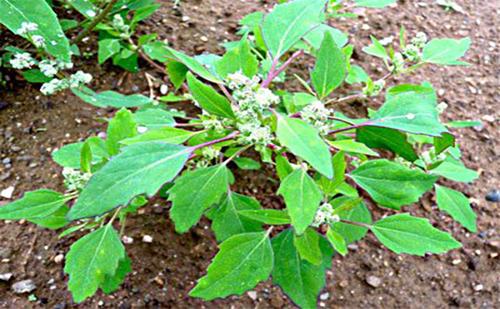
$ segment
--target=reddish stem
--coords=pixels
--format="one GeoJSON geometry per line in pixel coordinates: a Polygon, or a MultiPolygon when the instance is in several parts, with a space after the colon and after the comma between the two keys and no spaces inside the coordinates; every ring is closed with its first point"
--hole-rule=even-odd
{"type": "Polygon", "coordinates": [[[238,131],[235,131],[225,137],[218,139],[210,141],[191,147],[192,152],[198,149],[204,148],[205,147],[212,146],[212,145],[232,139],[240,134],[238,131]]]}
{"type": "Polygon", "coordinates": [[[277,69],[276,68],[279,60],[277,59],[274,60],[270,70],[267,79],[262,82],[261,87],[266,88],[268,88],[272,81],[282,73],[295,59],[303,55],[304,51],[303,50],[299,50],[294,53],[290,58],[277,69]]]}
{"type": "Polygon", "coordinates": [[[370,125],[372,123],[370,122],[365,122],[358,124],[342,128],[335,130],[329,132],[328,135],[333,134],[335,134],[343,132],[348,131],[359,128],[370,125]]]}

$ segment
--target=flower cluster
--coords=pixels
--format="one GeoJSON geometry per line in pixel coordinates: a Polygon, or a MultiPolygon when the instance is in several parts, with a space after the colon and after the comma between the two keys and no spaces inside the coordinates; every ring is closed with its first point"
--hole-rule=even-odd
{"type": "Polygon", "coordinates": [[[115,14],[113,18],[112,25],[113,28],[119,32],[120,32],[120,37],[124,39],[128,39],[130,36],[130,26],[126,24],[123,18],[120,14],[115,14]]]}
{"type": "Polygon", "coordinates": [[[69,191],[78,191],[83,189],[91,178],[91,174],[89,173],[83,173],[77,170],[69,168],[64,168],[62,172],[62,174],[64,178],[64,183],[66,187],[69,191]]]}
{"type": "Polygon", "coordinates": [[[91,75],[82,71],[79,71],[74,74],[72,74],[69,78],[61,79],[54,78],[49,82],[43,84],[41,88],[41,92],[45,95],[51,95],[59,91],[69,88],[75,88],[79,87],[84,84],[88,84],[92,79],[91,75]]]}
{"type": "Polygon", "coordinates": [[[385,85],[385,81],[382,79],[373,82],[373,84],[367,84],[363,89],[363,94],[369,97],[378,95],[384,89],[385,85]]]}
{"type": "Polygon", "coordinates": [[[413,62],[418,62],[421,60],[422,54],[422,50],[424,47],[428,39],[426,34],[422,32],[420,32],[416,34],[416,36],[411,40],[411,44],[409,44],[403,49],[402,54],[409,60],[413,62]]]}
{"type": "Polygon", "coordinates": [[[334,214],[334,210],[332,206],[328,203],[324,203],[319,207],[314,220],[312,224],[310,225],[313,227],[318,227],[323,224],[327,224],[331,225],[335,223],[340,221],[340,219],[338,215],[334,214]]]}
{"type": "Polygon", "coordinates": [[[319,133],[326,135],[330,131],[329,119],[332,115],[333,111],[325,107],[325,106],[321,101],[315,100],[310,104],[305,107],[301,110],[301,118],[315,127],[321,132],[319,133]]]}
{"type": "Polygon", "coordinates": [[[30,68],[36,64],[36,60],[32,58],[30,54],[28,53],[16,53],[15,55],[14,53],[14,58],[10,60],[10,63],[14,69],[23,69],[30,68]]]}

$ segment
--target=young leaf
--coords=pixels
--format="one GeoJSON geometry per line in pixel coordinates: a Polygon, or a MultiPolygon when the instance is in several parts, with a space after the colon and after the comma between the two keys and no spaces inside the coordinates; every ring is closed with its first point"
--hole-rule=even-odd
{"type": "Polygon", "coordinates": [[[286,157],[282,156],[283,155],[279,155],[275,157],[276,165],[276,171],[279,178],[282,182],[290,173],[292,173],[294,169],[286,157]]]}
{"type": "Polygon", "coordinates": [[[434,228],[427,219],[419,218],[406,213],[389,216],[376,222],[371,229],[379,241],[392,251],[398,254],[403,253],[422,256],[427,253],[433,253],[437,254],[446,252],[450,250],[460,248],[461,244],[457,241],[449,234],[434,228]]]}
{"type": "Polygon", "coordinates": [[[326,32],[317,56],[315,68],[311,73],[311,77],[312,83],[320,100],[326,97],[342,83],[346,74],[346,64],[344,55],[340,49],[335,43],[330,33],[326,32]]]}
{"type": "Polygon", "coordinates": [[[334,229],[330,228],[327,231],[326,235],[328,240],[335,250],[335,251],[339,252],[342,256],[345,256],[348,252],[348,250],[347,245],[345,240],[340,233],[336,232],[334,229]]]}
{"type": "Polygon", "coordinates": [[[356,142],[353,140],[347,139],[345,140],[341,140],[331,141],[327,142],[334,148],[347,152],[364,154],[372,156],[378,156],[380,155],[366,146],[366,145],[362,143],[356,142]]]}
{"type": "Polygon", "coordinates": [[[295,0],[286,3],[277,5],[265,18],[262,24],[262,32],[265,43],[273,59],[278,59],[308,33],[315,28],[321,23],[323,14],[327,0],[295,0]]]}
{"type": "Polygon", "coordinates": [[[66,202],[64,195],[55,191],[44,189],[40,189],[32,192],[28,192],[20,199],[4,206],[0,207],[0,219],[5,220],[36,219],[48,216],[60,209],[66,202]]]}
{"type": "Polygon", "coordinates": [[[115,155],[119,153],[120,149],[120,141],[124,139],[134,137],[137,133],[137,125],[134,119],[133,115],[128,109],[122,109],[116,113],[115,117],[111,119],[108,126],[106,144],[108,151],[109,155],[115,155]]]}
{"type": "Polygon", "coordinates": [[[251,53],[250,45],[247,39],[243,38],[237,47],[230,50],[215,64],[216,70],[219,76],[226,78],[230,74],[240,71],[245,75],[250,78],[254,76],[258,71],[258,67],[259,63],[255,55],[251,53]]]}
{"type": "Polygon", "coordinates": [[[73,220],[100,215],[118,206],[125,205],[134,197],[141,194],[154,195],[164,183],[171,181],[182,169],[191,152],[191,148],[159,142],[147,142],[128,146],[122,152],[107,163],[104,167],[94,174],[80,196],[68,215],[68,219],[73,220]]]}
{"type": "Polygon", "coordinates": [[[147,108],[141,109],[134,113],[133,117],[135,122],[140,125],[147,127],[149,129],[156,129],[168,127],[172,127],[176,124],[173,113],[169,111],[162,108],[156,107],[147,108]]]}
{"type": "Polygon", "coordinates": [[[262,230],[262,224],[258,222],[241,215],[241,211],[252,211],[261,209],[259,202],[252,198],[247,196],[231,192],[229,192],[227,196],[220,206],[219,206],[211,213],[210,217],[212,221],[212,229],[216,235],[216,239],[221,242],[234,235],[252,232],[257,232],[262,230]]]}
{"type": "Polygon", "coordinates": [[[236,165],[241,169],[246,170],[259,170],[261,167],[260,163],[250,158],[242,157],[238,157],[240,158],[236,158],[233,160],[236,165]]]}
{"type": "Polygon", "coordinates": [[[333,178],[333,168],[331,162],[331,155],[328,146],[319,135],[318,131],[313,127],[299,119],[286,117],[282,115],[278,116],[277,135],[279,141],[291,151],[295,155],[302,158],[314,167],[319,172],[328,178],[333,178]]]}
{"type": "Polygon", "coordinates": [[[158,141],[171,144],[181,144],[185,142],[194,135],[199,134],[199,132],[193,132],[171,127],[164,127],[161,128],[149,130],[142,134],[137,136],[120,141],[121,144],[128,145],[139,143],[149,142],[154,141],[158,141]]]}
{"type": "Polygon", "coordinates": [[[81,238],[72,245],[66,257],[66,264],[64,270],[69,276],[68,286],[73,296],[75,302],[80,303],[94,294],[105,279],[106,276],[114,276],[121,260],[126,257],[125,250],[118,234],[111,225],[108,224],[81,238]]]}
{"type": "Polygon", "coordinates": [[[181,63],[186,66],[190,70],[199,76],[205,79],[214,83],[221,83],[221,81],[216,77],[206,68],[198,61],[192,57],[168,47],[166,47],[167,51],[171,54],[167,54],[167,57],[171,60],[181,63]]]}
{"type": "Polygon", "coordinates": [[[381,58],[385,60],[389,60],[390,58],[384,46],[373,36],[371,36],[371,38],[372,44],[368,46],[363,48],[363,52],[376,57],[381,58]]]}
{"type": "Polygon", "coordinates": [[[211,114],[216,115],[227,118],[234,118],[235,116],[231,108],[230,102],[223,96],[216,91],[211,87],[205,84],[198,80],[189,72],[187,75],[187,79],[189,88],[194,98],[200,105],[204,110],[211,114]]]}
{"type": "Polygon", "coordinates": [[[116,291],[120,286],[123,282],[126,277],[132,270],[131,265],[131,261],[129,257],[125,255],[125,258],[119,261],[119,263],[114,275],[110,276],[111,275],[106,275],[103,282],[100,284],[100,288],[102,289],[105,294],[110,294],[116,291]]]}
{"type": "Polygon", "coordinates": [[[455,136],[449,133],[443,133],[442,136],[438,137],[434,137],[434,142],[435,150],[436,154],[440,154],[444,151],[451,147],[455,147],[455,143],[456,141],[455,136]]]}
{"type": "Polygon", "coordinates": [[[336,193],[336,189],[345,181],[345,172],[347,165],[345,158],[345,154],[343,151],[339,151],[333,156],[332,161],[333,168],[334,172],[334,179],[329,179],[321,175],[318,181],[318,184],[325,195],[333,195],[336,193]]]}
{"type": "Polygon", "coordinates": [[[156,40],[153,40],[153,41],[146,44],[142,46],[143,51],[152,59],[158,61],[162,63],[167,62],[169,58],[167,56],[169,52],[167,48],[167,44],[164,42],[156,40]]]}
{"type": "Polygon", "coordinates": [[[418,159],[417,155],[411,144],[408,142],[405,134],[393,129],[378,127],[361,127],[356,130],[356,140],[371,148],[377,148],[389,150],[397,154],[407,160],[412,162],[418,159]]]}
{"type": "Polygon", "coordinates": [[[145,96],[139,94],[129,95],[124,95],[120,93],[112,91],[106,91],[98,93],[95,92],[89,88],[85,87],[79,88],[73,88],[71,89],[73,93],[85,102],[98,107],[111,107],[120,108],[139,107],[153,102],[153,100],[145,96]]]}
{"type": "Polygon", "coordinates": [[[179,62],[175,61],[169,61],[167,64],[167,70],[170,80],[174,86],[177,91],[182,85],[186,79],[187,72],[189,71],[189,68],[183,64],[179,62]]]}
{"type": "Polygon", "coordinates": [[[313,179],[302,168],[297,169],[284,179],[280,186],[278,193],[284,197],[286,206],[292,222],[292,224],[298,235],[302,234],[313,221],[323,196],[313,179]]]}
{"type": "Polygon", "coordinates": [[[341,31],[328,25],[324,24],[321,24],[315,28],[305,35],[303,39],[309,44],[316,50],[320,49],[322,43],[324,39],[325,35],[330,34],[337,47],[343,47],[347,43],[348,39],[347,35],[341,31]]]}
{"type": "Polygon", "coordinates": [[[452,218],[460,223],[471,232],[476,233],[477,231],[476,221],[477,217],[476,215],[470,206],[470,202],[466,196],[460,192],[456,191],[452,189],[437,185],[435,185],[436,191],[436,198],[439,209],[449,214],[452,218]]]}
{"type": "Polygon", "coordinates": [[[238,212],[241,216],[264,224],[271,225],[281,225],[290,224],[291,220],[287,212],[283,210],[269,209],[261,209],[257,210],[242,210],[238,212]]]}
{"type": "Polygon", "coordinates": [[[82,172],[87,173],[91,173],[92,167],[92,152],[91,145],[89,141],[86,141],[83,145],[81,150],[81,154],[80,163],[82,172]]]}
{"type": "Polygon", "coordinates": [[[218,203],[228,188],[228,174],[230,173],[225,164],[218,165],[186,172],[178,178],[176,180],[173,187],[169,190],[169,201],[173,202],[170,211],[170,218],[174,221],[176,230],[179,234],[187,231],[199,221],[204,211],[214,204],[218,203]]]}
{"type": "Polygon", "coordinates": [[[302,235],[294,235],[294,243],[295,247],[299,254],[302,259],[305,260],[314,265],[320,265],[323,261],[322,253],[320,247],[319,240],[320,242],[320,235],[313,229],[307,228],[302,235]]]}
{"type": "MultiPolygon", "coordinates": [[[[80,142],[66,145],[57,150],[52,153],[52,159],[58,164],[63,167],[78,169],[81,169],[81,154],[84,143],[80,142]]],[[[87,140],[90,144],[92,152],[92,164],[96,164],[100,162],[109,156],[104,141],[97,137],[92,137],[87,140]]]]}
{"type": "Polygon", "coordinates": [[[232,295],[240,295],[248,290],[253,288],[261,281],[267,280],[272,271],[274,262],[273,251],[267,232],[260,232],[258,233],[250,233],[235,235],[223,242],[220,246],[220,250],[208,268],[207,275],[200,279],[197,284],[190,293],[190,296],[202,298],[205,300],[211,300],[217,298],[222,298],[232,295]]]}
{"type": "Polygon", "coordinates": [[[38,218],[32,218],[27,220],[39,226],[47,229],[56,230],[65,226],[70,223],[66,218],[66,216],[69,211],[69,206],[64,205],[58,209],[54,212],[47,216],[42,217],[38,218]]]}
{"type": "Polygon", "coordinates": [[[119,52],[121,48],[120,40],[118,39],[103,39],[98,42],[98,63],[101,64],[105,62],[108,59],[119,52]]]}
{"type": "Polygon", "coordinates": [[[294,236],[292,230],[288,229],[273,238],[272,242],[275,258],[275,265],[272,273],[273,283],[280,286],[288,297],[296,304],[302,308],[316,308],[318,295],[325,285],[325,276],[326,269],[330,268],[333,251],[331,247],[323,237],[320,237],[320,246],[323,258],[322,265],[314,265],[300,258],[299,254],[294,245],[294,236]]]}
{"type": "Polygon", "coordinates": [[[98,9],[91,1],[85,0],[71,0],[67,2],[70,5],[76,10],[84,16],[89,19],[91,19],[96,16],[95,15],[98,10],[98,9]]]}
{"type": "MultiPolygon", "coordinates": [[[[340,197],[330,202],[334,209],[334,213],[338,215],[341,219],[350,221],[363,223],[368,224],[372,224],[372,218],[370,212],[364,203],[360,203],[354,207],[348,207],[343,209],[346,202],[350,202],[354,200],[348,197],[340,197]]],[[[348,244],[353,243],[363,238],[366,234],[368,230],[367,228],[355,225],[353,225],[341,222],[337,222],[330,228],[340,234],[346,242],[348,244]]]]}
{"type": "Polygon", "coordinates": [[[427,191],[431,189],[438,177],[428,175],[419,169],[411,169],[397,163],[383,159],[370,161],[365,163],[351,173],[352,179],[361,187],[368,192],[379,205],[399,210],[401,206],[408,205],[415,202],[427,191]]]}
{"type": "Polygon", "coordinates": [[[476,171],[469,169],[463,165],[463,163],[457,160],[451,158],[447,158],[447,159],[435,168],[429,171],[431,174],[438,175],[454,181],[468,183],[472,182],[478,178],[478,174],[476,171]]]}
{"type": "Polygon", "coordinates": [[[469,48],[470,48],[471,42],[470,38],[463,38],[458,40],[452,39],[434,39],[426,44],[423,50],[422,59],[424,62],[444,65],[463,65],[468,63],[457,60],[462,57],[463,57],[469,48]]]}

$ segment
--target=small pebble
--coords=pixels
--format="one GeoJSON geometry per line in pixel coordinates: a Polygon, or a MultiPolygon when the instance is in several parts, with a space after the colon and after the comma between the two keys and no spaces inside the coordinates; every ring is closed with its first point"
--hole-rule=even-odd
{"type": "Polygon", "coordinates": [[[62,263],[63,259],[64,261],[64,255],[62,254],[60,254],[54,257],[54,262],[58,264],[62,263]]]}
{"type": "Polygon", "coordinates": [[[160,92],[162,95],[166,95],[168,92],[168,86],[164,84],[163,83],[160,87],[160,92]]]}
{"type": "Polygon", "coordinates": [[[153,237],[152,237],[149,235],[144,235],[142,241],[145,243],[152,243],[153,241],[153,237]]]}
{"type": "Polygon", "coordinates": [[[454,259],[452,262],[453,265],[457,265],[461,263],[461,260],[459,259],[454,259]]]}
{"type": "Polygon", "coordinates": [[[328,300],[328,299],[330,296],[331,295],[327,292],[320,295],[320,300],[324,301],[328,300]]]}
{"type": "Polygon", "coordinates": [[[379,287],[382,283],[382,281],[379,277],[373,276],[368,276],[366,279],[366,283],[371,286],[375,288],[379,287]]]}
{"type": "Polygon", "coordinates": [[[256,299],[257,301],[257,292],[255,291],[250,291],[248,292],[247,293],[247,294],[251,299],[255,301],[256,299]]]}
{"type": "Polygon", "coordinates": [[[132,244],[134,240],[132,237],[124,236],[122,238],[123,243],[126,244],[132,244]]]}
{"type": "Polygon", "coordinates": [[[33,280],[29,279],[27,280],[25,280],[14,283],[11,288],[14,292],[14,293],[18,294],[29,293],[35,290],[36,289],[36,285],[33,280]]]}
{"type": "Polygon", "coordinates": [[[477,284],[479,285],[475,285],[474,288],[475,291],[482,291],[484,288],[485,287],[481,284],[477,284]]]}
{"type": "Polygon", "coordinates": [[[499,202],[500,200],[500,190],[491,190],[485,197],[485,199],[490,202],[499,202]]]}
{"type": "Polygon", "coordinates": [[[3,273],[5,274],[0,274],[0,281],[9,281],[13,276],[13,274],[11,273],[3,273]]]}
{"type": "Polygon", "coordinates": [[[0,196],[7,199],[11,199],[13,195],[14,189],[14,188],[15,187],[11,186],[5,189],[0,192],[0,196]]]}

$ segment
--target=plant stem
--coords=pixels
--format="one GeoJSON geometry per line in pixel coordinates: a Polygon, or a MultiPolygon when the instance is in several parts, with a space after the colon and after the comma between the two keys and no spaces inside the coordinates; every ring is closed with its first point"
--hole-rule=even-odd
{"type": "Polygon", "coordinates": [[[74,39],[73,39],[71,43],[74,44],[78,44],[107,16],[117,2],[119,0],[111,0],[101,12],[98,16],[94,18],[90,24],[74,39]]]}
{"type": "Polygon", "coordinates": [[[341,133],[342,132],[348,131],[359,128],[370,125],[372,123],[368,121],[359,124],[353,125],[346,127],[335,130],[329,132],[328,135],[333,134],[341,133]]]}
{"type": "Polygon", "coordinates": [[[236,131],[235,131],[225,137],[218,139],[210,141],[191,147],[192,152],[199,149],[206,147],[208,147],[221,142],[227,141],[232,139],[240,134],[240,132],[236,131]]]}
{"type": "Polygon", "coordinates": [[[344,223],[353,225],[369,229],[371,228],[371,225],[365,224],[366,223],[356,222],[348,220],[341,219],[340,221],[344,223]]]}
{"type": "Polygon", "coordinates": [[[234,99],[230,93],[229,92],[227,88],[222,84],[218,84],[219,87],[223,93],[233,104],[236,103],[234,99]]]}
{"type": "Polygon", "coordinates": [[[277,67],[279,59],[277,57],[273,62],[271,68],[266,79],[262,82],[261,87],[266,88],[268,88],[272,81],[282,73],[295,59],[303,55],[304,54],[304,50],[299,50],[294,53],[289,59],[278,68],[277,67]]]}

